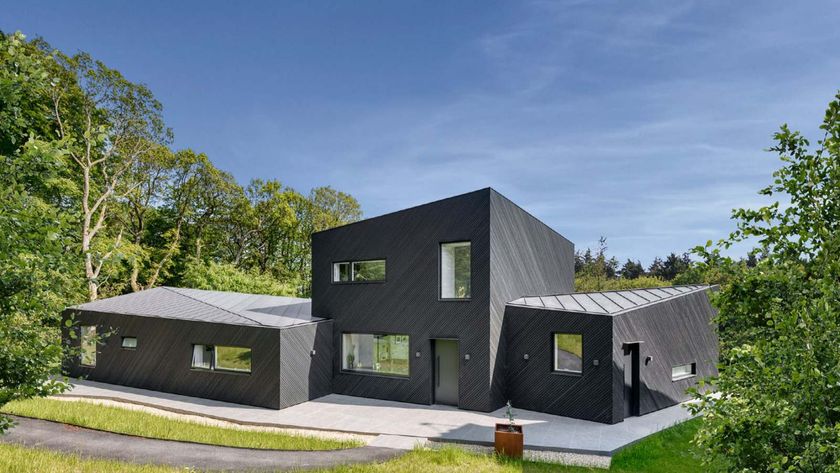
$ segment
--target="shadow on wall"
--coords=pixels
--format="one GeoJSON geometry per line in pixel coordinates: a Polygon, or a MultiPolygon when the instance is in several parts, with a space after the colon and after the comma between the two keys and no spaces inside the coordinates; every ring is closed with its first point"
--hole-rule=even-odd
{"type": "Polygon", "coordinates": [[[311,317],[311,302],[309,301],[273,306],[254,308],[249,308],[246,310],[261,313],[305,320],[309,320],[311,317]]]}

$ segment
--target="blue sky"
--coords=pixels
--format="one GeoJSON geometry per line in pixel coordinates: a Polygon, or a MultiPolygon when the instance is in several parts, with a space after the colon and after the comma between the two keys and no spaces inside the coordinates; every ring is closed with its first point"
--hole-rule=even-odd
{"type": "Polygon", "coordinates": [[[840,85],[840,9],[835,2],[505,1],[414,2],[374,2],[135,2],[7,2],[0,13],[0,29],[39,35],[67,53],[84,49],[131,79],[148,85],[165,106],[165,118],[176,134],[175,147],[200,150],[244,184],[251,178],[274,178],[301,191],[328,184],[357,196],[367,217],[491,185],[585,249],[606,235],[611,255],[644,261],[724,235],[731,230],[730,208],[762,204],[755,192],[767,183],[778,161],[766,151],[773,133],[784,121],[814,138],[825,107],[840,85]]]}

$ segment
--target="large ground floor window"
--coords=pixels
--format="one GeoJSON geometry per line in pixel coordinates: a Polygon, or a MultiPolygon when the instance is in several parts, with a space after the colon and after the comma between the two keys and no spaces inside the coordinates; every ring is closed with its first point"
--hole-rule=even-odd
{"type": "Polygon", "coordinates": [[[225,371],[231,371],[249,373],[251,372],[251,348],[241,347],[194,344],[191,366],[192,368],[225,371]]]}
{"type": "Polygon", "coordinates": [[[342,370],[388,375],[409,376],[409,336],[397,334],[378,335],[372,334],[344,333],[342,339],[342,370]]]}

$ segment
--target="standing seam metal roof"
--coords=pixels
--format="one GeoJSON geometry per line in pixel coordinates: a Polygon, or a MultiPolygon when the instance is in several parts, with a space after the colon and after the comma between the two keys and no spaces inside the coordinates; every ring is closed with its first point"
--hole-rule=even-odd
{"type": "Polygon", "coordinates": [[[311,315],[311,299],[214,291],[168,287],[159,287],[151,289],[86,303],[71,307],[72,309],[96,312],[208,322],[224,324],[269,327],[284,327],[325,320],[311,315]]]}
{"type": "Polygon", "coordinates": [[[711,288],[707,285],[683,285],[664,287],[639,289],[573,293],[539,296],[526,296],[507,303],[512,305],[550,309],[559,311],[578,312],[603,315],[616,315],[666,300],[672,299],[711,288]]]}

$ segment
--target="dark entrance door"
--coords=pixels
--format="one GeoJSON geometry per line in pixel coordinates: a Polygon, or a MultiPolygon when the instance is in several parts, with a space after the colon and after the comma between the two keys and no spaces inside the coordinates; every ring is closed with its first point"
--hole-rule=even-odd
{"type": "Polygon", "coordinates": [[[433,339],[434,359],[433,375],[434,397],[434,403],[439,404],[458,405],[459,392],[458,390],[459,368],[459,349],[457,340],[447,339],[433,339]]]}
{"type": "Polygon", "coordinates": [[[623,344],[624,352],[624,417],[639,416],[639,342],[627,343],[623,344]]]}

